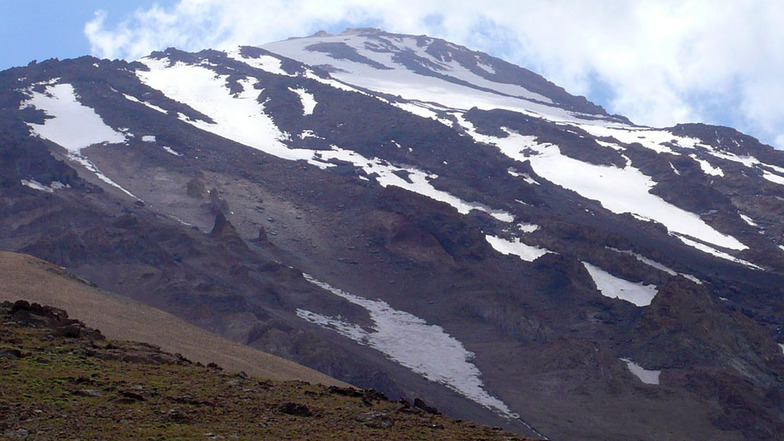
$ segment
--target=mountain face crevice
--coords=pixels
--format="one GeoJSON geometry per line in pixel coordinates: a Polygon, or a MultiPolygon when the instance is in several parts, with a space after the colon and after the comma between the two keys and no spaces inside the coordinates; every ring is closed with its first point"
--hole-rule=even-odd
{"type": "Polygon", "coordinates": [[[442,40],[365,29],[221,51],[190,53],[171,48],[130,63],[91,58],[44,62],[0,72],[0,248],[44,258],[103,288],[147,303],[239,342],[285,357],[360,387],[371,387],[394,399],[421,398],[447,414],[553,439],[620,440],[778,439],[784,430],[782,327],[784,323],[784,154],[732,129],[690,123],[668,128],[642,127],[566,91],[528,70],[442,40]]]}

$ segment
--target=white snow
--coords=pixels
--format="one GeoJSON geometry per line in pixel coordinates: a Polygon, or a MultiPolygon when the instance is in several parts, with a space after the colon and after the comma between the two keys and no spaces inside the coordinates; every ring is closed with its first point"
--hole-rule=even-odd
{"type": "Polygon", "coordinates": [[[315,279],[308,274],[304,274],[305,279],[325,290],[367,310],[373,323],[372,329],[367,330],[340,317],[330,317],[302,309],[297,310],[298,316],[310,322],[335,331],[350,339],[378,350],[394,361],[431,381],[442,384],[471,400],[507,418],[518,418],[504,403],[487,392],[481,380],[481,373],[471,361],[475,355],[466,350],[462,343],[448,334],[439,326],[429,324],[424,320],[406,312],[395,309],[382,300],[371,300],[348,293],[315,279]]]}
{"type": "Polygon", "coordinates": [[[784,353],[784,344],[779,343],[778,345],[779,345],[783,353],[784,353]]]}
{"type": "Polygon", "coordinates": [[[524,233],[532,233],[540,229],[540,226],[535,224],[525,223],[518,223],[517,225],[519,230],[524,233]]]}
{"type": "Polygon", "coordinates": [[[759,225],[750,217],[741,213],[738,213],[742,220],[749,225],[753,227],[759,227],[759,225]]]}
{"type": "Polygon", "coordinates": [[[182,154],[174,150],[170,147],[166,146],[162,146],[162,149],[168,153],[169,153],[175,156],[182,156],[182,154]]]}
{"type": "MultiPolygon", "coordinates": [[[[403,110],[413,114],[421,117],[426,118],[437,120],[442,122],[445,120],[439,119],[438,114],[429,107],[425,105],[420,103],[410,102],[400,102],[394,101],[389,103],[403,110]]],[[[451,126],[449,123],[444,125],[451,126]]]]}
{"type": "Polygon", "coordinates": [[[305,129],[307,130],[304,130],[300,133],[299,138],[303,140],[307,138],[309,138],[324,139],[324,138],[316,134],[314,131],[305,129]]]}
{"type": "Polygon", "coordinates": [[[125,94],[123,94],[124,97],[130,101],[142,104],[148,107],[161,113],[167,114],[169,112],[168,111],[162,108],[146,102],[142,101],[131,95],[125,94]]]}
{"type": "Polygon", "coordinates": [[[29,89],[30,99],[22,102],[21,109],[30,106],[43,111],[49,116],[54,117],[45,120],[43,124],[28,123],[34,134],[58,144],[73,154],[79,154],[81,149],[95,144],[114,143],[122,143],[126,141],[126,137],[121,133],[109,127],[93,109],[82,104],[78,101],[73,85],[65,83],[47,85],[43,93],[29,89]]]}
{"type": "Polygon", "coordinates": [[[156,142],[156,137],[153,135],[143,135],[141,139],[142,139],[143,142],[156,142]]]}
{"type": "Polygon", "coordinates": [[[239,49],[227,52],[228,57],[247,64],[252,67],[260,69],[277,75],[290,76],[287,72],[282,69],[282,62],[280,59],[270,55],[263,54],[258,57],[247,57],[241,54],[239,49]]]}
{"type": "Polygon", "coordinates": [[[501,152],[513,159],[523,162],[527,160],[538,175],[554,183],[576,192],[587,198],[597,200],[607,209],[615,213],[631,213],[661,223],[672,232],[699,238],[704,241],[725,248],[736,250],[742,250],[748,247],[733,237],[716,231],[696,215],[666,202],[661,198],[648,192],[657,183],[629,163],[623,168],[595,165],[580,161],[562,154],[559,147],[555,145],[538,143],[536,137],[523,135],[507,130],[508,136],[504,139],[478,133],[473,126],[459,114],[455,114],[459,122],[473,138],[480,142],[497,146],[501,152]]]}
{"type": "Polygon", "coordinates": [[[674,276],[679,275],[684,277],[698,284],[702,284],[703,282],[694,276],[688,274],[676,272],[676,271],[670,268],[665,265],[639,254],[633,252],[629,250],[621,250],[610,247],[606,247],[611,250],[619,253],[631,255],[641,262],[647,265],[664,272],[674,276]]]}
{"type": "Polygon", "coordinates": [[[659,290],[655,285],[646,285],[642,283],[633,283],[615,276],[590,263],[583,262],[583,264],[591,276],[601,294],[607,297],[621,299],[639,306],[648,306],[659,290]]]}
{"type": "Polygon", "coordinates": [[[64,184],[58,181],[51,182],[48,186],[44,185],[33,179],[27,180],[23,179],[19,182],[23,185],[36,190],[49,193],[53,193],[55,190],[59,190],[65,188],[70,188],[70,185],[64,184]]]}
{"type": "Polygon", "coordinates": [[[100,180],[118,189],[129,196],[138,200],[142,200],[112,180],[98,169],[88,158],[77,153],[73,153],[68,155],[69,159],[74,161],[84,166],[87,170],[91,172],[100,180]]]}
{"type": "Polygon", "coordinates": [[[660,380],[659,380],[661,372],[660,370],[647,370],[635,363],[629,359],[621,358],[620,360],[626,363],[627,367],[631,373],[635,375],[642,383],[652,385],[660,385],[660,380]]]}
{"type": "Polygon", "coordinates": [[[723,259],[735,262],[753,269],[762,270],[762,268],[754,264],[739,258],[737,258],[724,252],[717,250],[707,245],[677,234],[672,234],[686,244],[699,250],[723,259]]]}
{"type": "Polygon", "coordinates": [[[724,177],[724,171],[719,167],[715,167],[706,160],[698,158],[696,154],[691,154],[690,157],[698,162],[703,172],[708,175],[724,177]]]}
{"type": "Polygon", "coordinates": [[[780,185],[784,185],[784,176],[779,175],[774,173],[772,173],[766,170],[763,170],[763,178],[769,181],[780,185]]]}
{"type": "Polygon", "coordinates": [[[307,91],[303,88],[296,88],[298,89],[289,88],[289,90],[297,94],[301,101],[303,108],[303,116],[312,115],[317,104],[317,102],[313,94],[307,91]]]}
{"type": "Polygon", "coordinates": [[[531,246],[521,242],[520,238],[513,238],[511,241],[497,236],[486,235],[485,237],[487,242],[498,252],[505,255],[514,255],[527,262],[532,262],[550,251],[539,247],[531,246]]]}

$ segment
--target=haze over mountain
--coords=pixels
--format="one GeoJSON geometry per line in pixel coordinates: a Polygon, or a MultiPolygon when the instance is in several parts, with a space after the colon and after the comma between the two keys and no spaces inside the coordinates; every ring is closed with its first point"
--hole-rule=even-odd
{"type": "Polygon", "coordinates": [[[784,431],[782,317],[784,274],[784,154],[731,128],[692,124],[657,129],[635,125],[523,68],[443,40],[355,28],[338,35],[322,33],[256,47],[190,53],[171,48],[131,63],[91,58],[44,62],[0,72],[0,248],[45,258],[107,289],[153,305],[232,339],[300,363],[357,386],[377,388],[392,397],[421,397],[447,413],[550,439],[779,439],[784,431]]]}

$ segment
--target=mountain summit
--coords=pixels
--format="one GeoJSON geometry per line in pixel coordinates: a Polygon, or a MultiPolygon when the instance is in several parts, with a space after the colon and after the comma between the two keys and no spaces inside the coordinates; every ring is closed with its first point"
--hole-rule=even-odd
{"type": "Polygon", "coordinates": [[[448,415],[478,420],[529,435],[557,440],[780,439],[784,429],[784,356],[780,347],[784,305],[784,154],[730,128],[687,123],[668,128],[642,127],[571,94],[526,69],[439,39],[359,29],[225,51],[185,52],[171,48],[131,63],[96,59],[52,60],[0,72],[0,248],[49,260],[106,289],[150,304],[231,339],[303,364],[358,387],[377,389],[394,398],[422,398],[448,415]]]}

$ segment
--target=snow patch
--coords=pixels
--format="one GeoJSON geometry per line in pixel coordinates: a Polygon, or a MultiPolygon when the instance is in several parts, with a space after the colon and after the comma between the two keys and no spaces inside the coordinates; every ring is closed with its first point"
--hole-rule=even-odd
{"type": "Polygon", "coordinates": [[[146,102],[140,100],[133,96],[127,94],[123,94],[124,97],[130,101],[142,104],[148,107],[161,113],[168,114],[168,111],[162,108],[146,102]]]}
{"type": "Polygon", "coordinates": [[[98,179],[113,187],[118,189],[132,198],[138,200],[142,200],[112,180],[104,174],[87,158],[77,153],[72,153],[68,155],[69,159],[80,164],[95,175],[98,179]]]}
{"type": "Polygon", "coordinates": [[[519,230],[524,233],[532,233],[540,229],[540,226],[535,224],[522,223],[518,223],[517,225],[519,230]]]}
{"type": "Polygon", "coordinates": [[[714,167],[706,160],[698,158],[696,154],[688,155],[697,162],[700,166],[702,171],[707,175],[723,177],[725,172],[719,167],[714,167]]]}
{"type": "Polygon", "coordinates": [[[780,185],[784,185],[784,177],[774,173],[768,172],[767,170],[763,170],[763,178],[769,181],[780,185]]]}
{"type": "Polygon", "coordinates": [[[659,380],[661,372],[660,370],[647,370],[635,363],[629,359],[621,358],[620,360],[626,363],[627,367],[631,373],[635,375],[639,380],[645,384],[654,385],[660,385],[660,380],[659,380]]]}
{"type": "Polygon", "coordinates": [[[182,154],[174,150],[170,147],[166,146],[162,146],[162,149],[168,153],[169,153],[175,156],[182,156],[182,154]]]}
{"type": "Polygon", "coordinates": [[[282,69],[282,62],[280,59],[270,55],[263,54],[257,57],[247,57],[241,54],[240,49],[226,52],[228,57],[246,64],[250,66],[273,74],[287,76],[292,76],[282,69]]]}
{"type": "Polygon", "coordinates": [[[70,188],[70,185],[64,184],[58,181],[51,182],[48,186],[44,185],[33,179],[27,180],[23,179],[19,182],[23,185],[36,190],[49,193],[53,193],[55,190],[59,190],[65,188],[70,188]]]}
{"type": "Polygon", "coordinates": [[[701,251],[729,261],[735,262],[756,270],[761,270],[764,268],[721,251],[715,249],[707,245],[677,234],[671,234],[687,245],[697,249],[701,251]]]}
{"type": "Polygon", "coordinates": [[[519,238],[514,238],[511,241],[497,236],[486,235],[485,237],[487,242],[498,252],[505,255],[514,255],[527,262],[532,262],[551,251],[522,243],[519,238]]]}
{"type": "Polygon", "coordinates": [[[123,143],[127,140],[123,134],[106,125],[102,119],[92,108],[85,106],[78,101],[75,90],[71,84],[63,83],[45,86],[45,92],[29,91],[31,98],[21,103],[21,108],[32,107],[43,111],[52,118],[46,119],[43,124],[27,123],[31,128],[34,134],[42,138],[47,139],[63,147],[71,153],[77,154],[84,148],[94,144],[123,143]]]}
{"type": "Polygon", "coordinates": [[[288,89],[298,95],[302,104],[303,108],[303,116],[312,115],[317,104],[317,102],[313,94],[307,91],[303,88],[299,88],[295,89],[289,87],[288,89]]]}
{"type": "Polygon", "coordinates": [[[741,213],[739,213],[739,215],[744,222],[753,227],[759,227],[759,225],[755,222],[754,222],[752,218],[748,216],[741,213]]]}
{"type": "Polygon", "coordinates": [[[149,142],[153,143],[156,142],[156,137],[153,135],[143,135],[141,139],[144,142],[149,142]]]}
{"type": "Polygon", "coordinates": [[[586,262],[582,262],[584,266],[591,276],[601,294],[607,297],[621,299],[629,302],[641,307],[649,305],[657,293],[658,289],[655,285],[645,285],[642,283],[633,283],[615,276],[605,271],[598,267],[586,262]]]}
{"type": "Polygon", "coordinates": [[[628,250],[620,250],[615,248],[607,247],[609,249],[618,253],[631,255],[641,262],[647,265],[664,272],[673,276],[679,275],[698,284],[702,284],[702,281],[694,276],[688,274],[676,272],[676,271],[670,268],[665,265],[639,254],[633,252],[628,250]]]}
{"type": "Polygon", "coordinates": [[[332,330],[363,345],[369,346],[383,353],[392,360],[433,382],[440,383],[471,400],[507,418],[518,418],[505,403],[489,394],[485,389],[480,377],[482,372],[471,362],[475,355],[466,350],[462,343],[448,334],[440,326],[427,324],[425,320],[403,311],[394,309],[384,301],[366,299],[346,292],[319,281],[307,274],[302,274],[307,281],[344,299],[367,310],[374,324],[371,329],[367,330],[340,317],[330,317],[302,309],[297,309],[297,315],[310,322],[332,330]]]}

